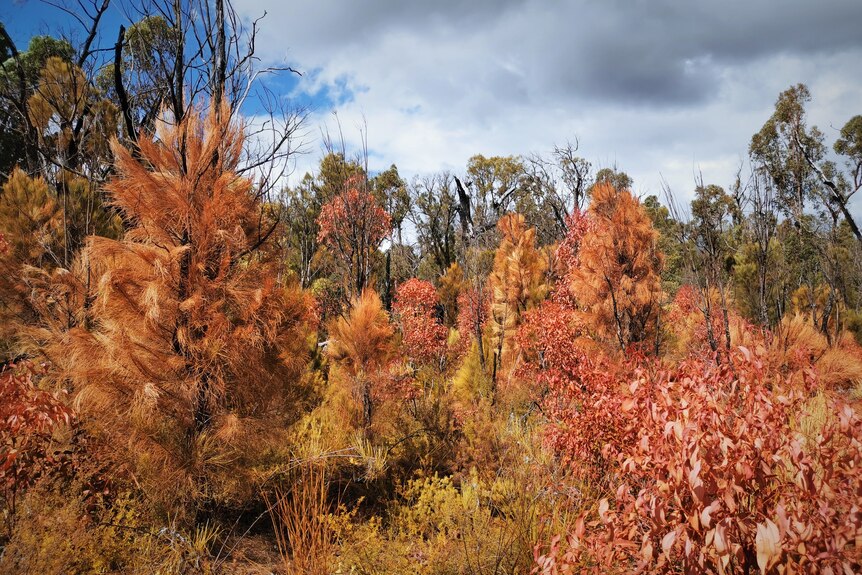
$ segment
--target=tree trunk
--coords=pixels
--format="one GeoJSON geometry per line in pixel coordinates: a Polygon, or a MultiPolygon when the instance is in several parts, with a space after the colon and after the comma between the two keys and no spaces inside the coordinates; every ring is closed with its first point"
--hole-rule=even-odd
{"type": "Polygon", "coordinates": [[[212,87],[214,103],[217,115],[219,112],[225,89],[226,81],[226,37],[224,7],[224,0],[215,0],[216,18],[216,42],[213,66],[212,87]]]}

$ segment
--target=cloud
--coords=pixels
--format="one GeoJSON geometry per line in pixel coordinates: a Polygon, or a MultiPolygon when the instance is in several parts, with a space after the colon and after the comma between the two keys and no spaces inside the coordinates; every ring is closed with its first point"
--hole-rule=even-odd
{"type": "MultiPolygon", "coordinates": [[[[697,1],[637,0],[546,2],[541,0],[404,2],[347,2],[283,3],[279,0],[243,0],[236,5],[245,18],[267,11],[257,46],[265,62],[285,61],[309,73],[294,88],[293,97],[312,99],[319,107],[312,121],[334,125],[331,110],[335,110],[349,144],[359,145],[358,126],[367,126],[371,168],[382,169],[394,162],[407,175],[445,169],[462,170],[471,154],[519,154],[545,150],[578,136],[584,156],[599,166],[617,165],[634,176],[637,189],[658,194],[662,177],[683,193],[693,188],[693,174],[702,169],[706,180],[728,186],[747,151],[748,140],[769,116],[777,95],[793,83],[807,82],[815,98],[810,107],[811,119],[822,127],[842,124],[861,109],[862,81],[858,73],[862,44],[857,25],[862,19],[862,5],[856,0],[766,2],[762,0],[697,1]]],[[[315,158],[303,159],[310,168],[315,158]]]]}

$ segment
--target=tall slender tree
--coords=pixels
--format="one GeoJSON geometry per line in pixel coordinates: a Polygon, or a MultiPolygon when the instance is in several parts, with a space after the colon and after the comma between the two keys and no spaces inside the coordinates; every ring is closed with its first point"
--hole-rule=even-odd
{"type": "Polygon", "coordinates": [[[492,381],[496,383],[498,372],[513,367],[518,351],[514,336],[524,313],[541,302],[547,294],[546,273],[547,263],[536,246],[536,228],[527,228],[524,217],[519,214],[508,214],[498,221],[501,242],[495,254],[493,270],[489,278],[489,289],[491,301],[491,326],[494,363],[492,370],[492,381]]]}

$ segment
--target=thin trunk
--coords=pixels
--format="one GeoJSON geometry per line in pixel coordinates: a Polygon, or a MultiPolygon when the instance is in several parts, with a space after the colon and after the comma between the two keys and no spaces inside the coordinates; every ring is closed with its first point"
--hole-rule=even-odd
{"type": "MultiPolygon", "coordinates": [[[[176,34],[176,49],[174,69],[173,88],[173,106],[174,120],[179,124],[182,120],[184,116],[184,74],[185,70],[184,51],[184,38],[182,4],[182,0],[174,0],[174,23],[176,34]]],[[[183,156],[183,164],[185,173],[185,146],[183,142],[181,152],[183,156]]],[[[182,139],[185,140],[185,134],[182,139]]]]}
{"type": "Polygon", "coordinates": [[[832,336],[829,329],[829,320],[832,314],[832,311],[835,304],[835,293],[833,289],[830,289],[829,298],[821,319],[820,331],[824,334],[827,339],[827,343],[831,347],[833,343],[832,336]]]}
{"type": "Polygon", "coordinates": [[[760,318],[762,327],[765,328],[769,326],[769,322],[767,300],[766,294],[767,290],[766,285],[766,267],[764,262],[759,265],[758,281],[759,283],[758,289],[760,318]]]}
{"type": "Polygon", "coordinates": [[[117,96],[126,129],[127,135],[133,144],[131,150],[134,156],[138,158],[137,134],[135,128],[130,105],[126,91],[122,79],[122,50],[126,29],[122,24],[119,29],[118,39],[115,45],[114,60],[114,83],[117,96]]]}
{"type": "Polygon", "coordinates": [[[502,368],[502,353],[504,344],[506,321],[508,314],[508,302],[506,302],[502,316],[499,320],[495,319],[499,324],[500,333],[499,334],[492,373],[492,403],[496,395],[497,371],[502,368]]]}
{"type": "Polygon", "coordinates": [[[385,268],[385,272],[383,301],[386,312],[391,312],[392,295],[391,276],[391,248],[386,252],[385,268]]]}
{"type": "Polygon", "coordinates": [[[623,330],[622,321],[619,312],[613,285],[609,278],[605,275],[605,279],[608,286],[612,304],[612,308],[616,325],[617,337],[621,351],[625,351],[625,343],[623,335],[623,330]]]}
{"type": "Polygon", "coordinates": [[[371,395],[371,390],[370,383],[363,373],[358,377],[360,377],[362,407],[363,425],[363,429],[366,439],[369,437],[371,424],[373,415],[373,405],[371,395]]]}
{"type": "Polygon", "coordinates": [[[226,36],[224,6],[224,0],[215,0],[216,16],[216,50],[214,56],[213,69],[214,67],[212,84],[213,96],[216,114],[220,114],[220,108],[225,89],[226,81],[226,36]]]}
{"type": "Polygon", "coordinates": [[[475,318],[475,339],[476,339],[480,363],[483,373],[486,373],[486,365],[482,333],[481,318],[481,312],[482,298],[481,285],[477,291],[476,309],[475,318]]]}
{"type": "Polygon", "coordinates": [[[718,281],[718,286],[722,310],[722,316],[725,338],[725,349],[729,352],[731,348],[731,337],[729,323],[729,318],[728,307],[724,290],[724,284],[719,274],[718,281]]]}

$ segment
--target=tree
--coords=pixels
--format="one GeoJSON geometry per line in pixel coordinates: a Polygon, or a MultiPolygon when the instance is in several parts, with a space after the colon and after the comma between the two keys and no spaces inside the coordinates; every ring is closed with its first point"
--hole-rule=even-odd
{"type": "Polygon", "coordinates": [[[546,272],[547,262],[535,245],[536,228],[526,228],[524,217],[519,214],[507,214],[498,221],[498,229],[501,236],[501,242],[495,254],[493,269],[489,278],[489,288],[491,303],[491,335],[494,347],[492,381],[496,383],[498,373],[515,365],[518,352],[515,336],[523,314],[540,303],[547,294],[546,272]]]}
{"type": "Polygon", "coordinates": [[[370,431],[374,407],[372,385],[381,378],[381,373],[391,357],[394,329],[378,295],[372,290],[365,290],[359,297],[353,300],[349,315],[337,318],[329,329],[330,337],[327,352],[330,357],[345,369],[354,382],[355,393],[359,396],[362,416],[362,427],[367,437],[370,431]]]}
{"type": "Polygon", "coordinates": [[[534,154],[526,160],[525,166],[526,174],[524,183],[534,201],[533,213],[525,213],[519,208],[529,223],[537,228],[537,239],[541,245],[548,245],[565,237],[567,230],[567,222],[571,215],[582,210],[592,181],[591,164],[583,158],[576,155],[578,148],[578,141],[562,146],[555,146],[549,158],[534,154]]]}
{"type": "Polygon", "coordinates": [[[0,335],[4,354],[14,354],[19,331],[36,319],[32,305],[29,300],[30,288],[24,280],[28,269],[35,268],[49,271],[67,266],[86,235],[95,233],[115,238],[121,227],[119,219],[104,210],[97,191],[81,178],[68,177],[64,186],[68,193],[59,197],[43,178],[29,176],[17,167],[2,187],[0,198],[0,233],[5,237],[6,250],[0,254],[0,261],[7,273],[0,278],[0,335]]]}
{"type": "Polygon", "coordinates": [[[845,157],[845,163],[849,177],[839,177],[837,183],[830,180],[823,169],[819,172],[825,184],[832,194],[832,199],[837,205],[858,241],[862,242],[862,233],[849,211],[848,206],[851,197],[862,188],[862,115],[857,115],[852,118],[842,127],[839,138],[834,145],[834,151],[845,157]]]}
{"type": "Polygon", "coordinates": [[[858,241],[862,242],[862,235],[848,207],[849,199],[859,188],[860,180],[859,176],[860,156],[854,142],[859,139],[858,133],[862,120],[855,122],[853,118],[842,128],[841,136],[834,146],[837,153],[847,156],[849,170],[853,181],[852,187],[844,176],[836,173],[837,169],[833,163],[825,160],[826,151],[823,135],[816,126],[808,127],[805,106],[811,99],[810,92],[805,84],[797,84],[780,94],[775,105],[775,111],[759,132],[752,137],[749,151],[759,170],[767,174],[775,188],[783,209],[799,229],[807,202],[812,202],[823,210],[835,221],[841,215],[850,227],[858,241]]]}
{"type": "Polygon", "coordinates": [[[128,230],[122,240],[91,236],[72,270],[49,277],[45,271],[30,278],[37,308],[43,313],[43,327],[32,331],[39,349],[55,368],[54,378],[69,382],[83,411],[112,445],[129,448],[125,463],[163,512],[191,521],[210,504],[233,502],[254,484],[222,477],[227,460],[245,462],[231,469],[252,469],[256,457],[268,449],[259,432],[265,424],[275,434],[298,417],[306,355],[305,340],[312,317],[308,299],[297,289],[277,284],[272,267],[257,253],[269,237],[259,234],[260,207],[250,180],[236,175],[244,136],[223,105],[220,114],[214,108],[204,119],[191,107],[181,123],[160,125],[157,140],[141,136],[136,155],[114,141],[116,177],[106,186],[112,202],[122,214],[128,230]],[[75,319],[71,328],[57,321],[59,293],[75,319]]]}
{"type": "Polygon", "coordinates": [[[69,42],[39,35],[32,37],[25,52],[19,53],[14,43],[0,23],[0,41],[3,45],[2,64],[0,68],[0,123],[3,127],[2,138],[5,145],[0,148],[0,174],[5,178],[18,163],[25,167],[29,172],[34,173],[48,166],[47,158],[39,155],[36,131],[31,122],[28,102],[38,84],[39,76],[49,58],[56,57],[65,62],[72,62],[74,50],[69,42]]]}
{"type": "Polygon", "coordinates": [[[724,348],[729,352],[731,346],[730,327],[725,289],[731,266],[729,260],[735,251],[731,235],[732,221],[738,219],[737,207],[732,198],[719,186],[700,184],[695,191],[695,198],[691,204],[692,221],[690,223],[693,255],[691,262],[692,272],[696,275],[698,286],[701,291],[703,306],[703,313],[707,327],[709,341],[713,351],[717,351],[718,347],[717,335],[712,332],[712,307],[713,293],[716,292],[720,302],[724,333],[724,348]]]}
{"type": "Polygon", "coordinates": [[[343,278],[349,294],[356,296],[368,287],[372,270],[373,256],[391,229],[391,217],[377,202],[373,195],[366,190],[366,180],[360,176],[353,176],[345,182],[344,189],[323,206],[318,221],[319,230],[318,241],[323,242],[334,252],[341,265],[343,278]]]}
{"type": "Polygon", "coordinates": [[[50,269],[62,264],[63,252],[62,213],[47,185],[42,178],[31,178],[17,167],[3,186],[0,198],[0,233],[4,238],[0,261],[7,272],[0,279],[0,315],[2,326],[0,330],[4,358],[11,355],[18,327],[28,319],[32,310],[28,303],[26,286],[20,281],[24,266],[29,265],[50,269]]]}
{"type": "Polygon", "coordinates": [[[307,173],[295,188],[284,190],[281,200],[284,210],[281,242],[286,265],[298,276],[301,288],[308,288],[323,273],[318,240],[319,229],[317,221],[321,211],[323,203],[312,176],[307,173]]]}
{"type": "Polygon", "coordinates": [[[665,256],[665,262],[662,277],[665,291],[671,293],[681,286],[682,280],[681,276],[683,264],[682,250],[678,241],[680,222],[673,218],[668,208],[660,203],[657,196],[651,195],[644,199],[643,206],[649,216],[653,226],[659,233],[659,249],[665,256]]]}
{"type": "Polygon", "coordinates": [[[614,166],[614,168],[603,168],[598,171],[595,176],[595,182],[592,187],[602,184],[606,184],[610,185],[619,191],[630,190],[633,183],[633,180],[625,172],[617,170],[614,166]]]}
{"type": "Polygon", "coordinates": [[[100,90],[116,102],[122,113],[123,136],[129,143],[134,143],[138,131],[153,132],[157,118],[165,103],[169,101],[170,89],[174,82],[176,61],[175,50],[178,39],[178,30],[161,14],[144,15],[144,17],[122,31],[122,37],[115,49],[114,60],[102,67],[95,81],[100,90]]]}
{"type": "Polygon", "coordinates": [[[402,224],[409,211],[410,205],[410,199],[406,183],[399,175],[397,167],[393,164],[389,169],[381,172],[372,178],[370,185],[374,196],[391,218],[391,225],[389,237],[389,248],[386,252],[385,259],[384,276],[381,287],[384,305],[387,310],[391,310],[393,283],[397,284],[401,277],[413,277],[412,270],[404,269],[410,258],[410,251],[404,246],[402,234],[402,224]],[[393,252],[395,252],[396,269],[393,277],[392,265],[393,261],[393,252]]]}
{"type": "Polygon", "coordinates": [[[523,194],[524,165],[520,158],[513,156],[501,156],[486,157],[482,155],[475,155],[469,159],[466,170],[467,186],[473,193],[471,214],[473,223],[473,236],[481,236],[486,232],[494,229],[499,218],[511,211],[523,194]]]}
{"type": "Polygon", "coordinates": [[[455,327],[458,315],[458,299],[461,292],[465,287],[464,276],[462,268],[456,262],[451,264],[439,278],[438,296],[443,310],[443,323],[448,327],[455,327]]]}
{"type": "Polygon", "coordinates": [[[747,200],[750,206],[750,210],[745,221],[744,229],[749,242],[748,246],[743,246],[742,256],[734,268],[735,288],[750,287],[745,274],[753,271],[756,276],[756,298],[747,298],[755,301],[754,305],[749,305],[749,317],[759,322],[762,327],[775,325],[771,318],[778,306],[770,302],[770,293],[778,282],[770,282],[770,276],[779,271],[776,261],[778,250],[775,240],[778,224],[778,210],[776,204],[777,199],[769,182],[763,181],[763,174],[755,174],[746,190],[747,200]]]}
{"type": "Polygon", "coordinates": [[[399,244],[403,244],[402,235],[402,225],[409,212],[411,199],[408,191],[406,182],[399,175],[397,167],[393,164],[386,170],[379,173],[372,178],[370,185],[379,204],[389,213],[392,223],[392,228],[396,233],[396,237],[399,244]]]}
{"type": "Polygon", "coordinates": [[[588,215],[593,227],[582,238],[578,254],[579,266],[570,277],[570,289],[584,310],[585,321],[601,339],[613,338],[624,351],[630,344],[647,342],[655,337],[661,296],[660,274],[664,258],[657,248],[658,235],[644,209],[629,191],[616,189],[608,183],[598,183],[593,189],[588,215]]]}
{"type": "Polygon", "coordinates": [[[426,275],[432,277],[437,277],[445,273],[456,261],[458,254],[458,247],[456,235],[456,222],[458,214],[458,205],[453,188],[454,181],[450,173],[443,172],[415,179],[411,187],[411,196],[410,211],[408,217],[415,228],[420,248],[428,267],[433,270],[426,275]]]}
{"type": "Polygon", "coordinates": [[[52,159],[54,168],[84,175],[92,174],[94,180],[101,181],[110,159],[109,140],[116,132],[116,108],[112,103],[102,97],[90,85],[83,71],[74,64],[57,57],[49,57],[40,73],[37,87],[28,101],[30,120],[36,132],[40,149],[52,159]]]}

